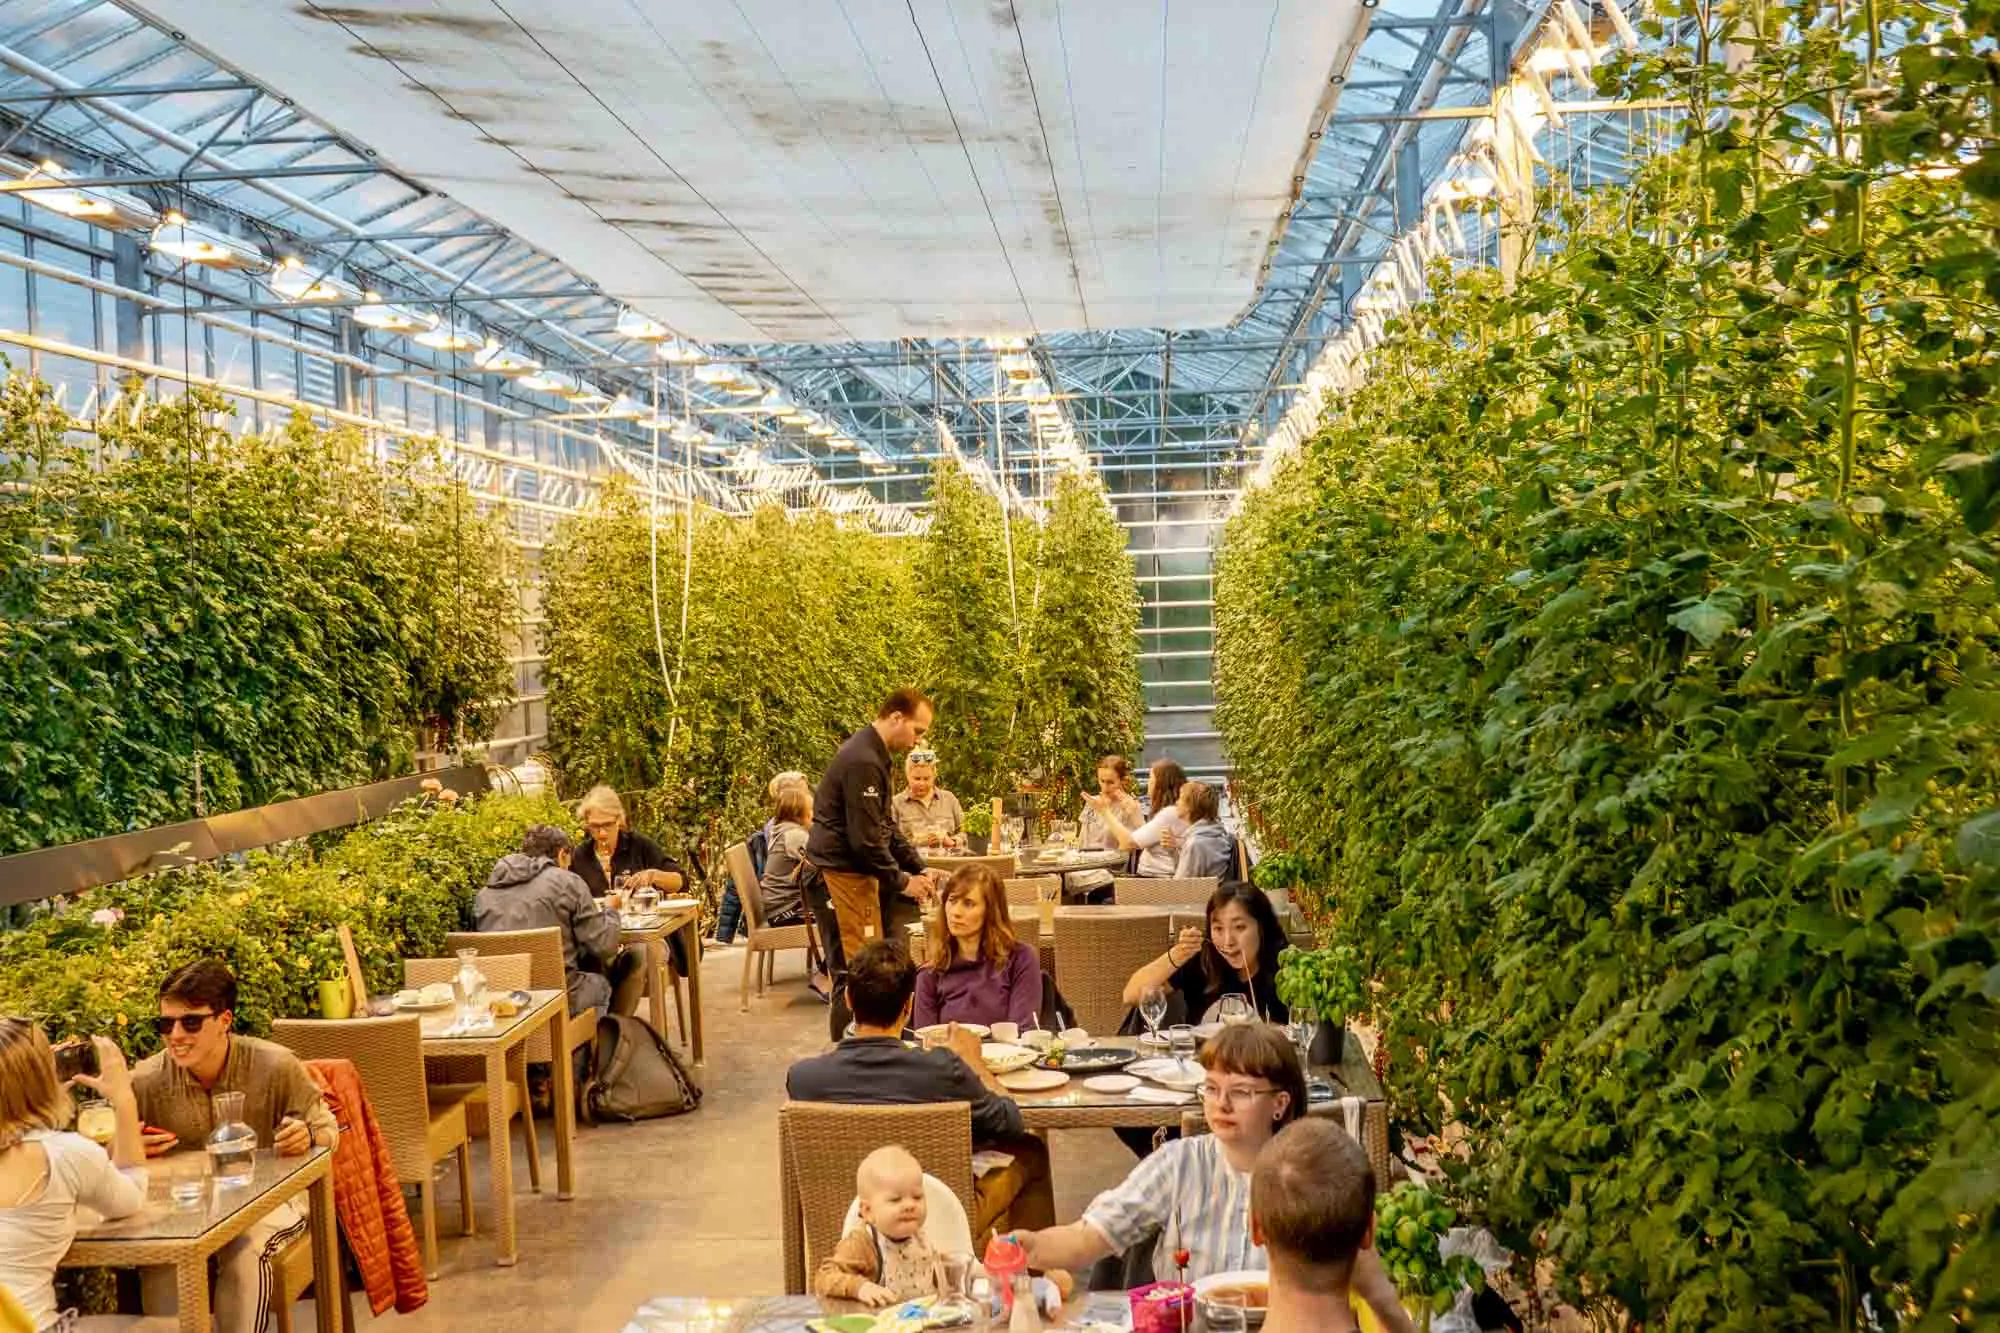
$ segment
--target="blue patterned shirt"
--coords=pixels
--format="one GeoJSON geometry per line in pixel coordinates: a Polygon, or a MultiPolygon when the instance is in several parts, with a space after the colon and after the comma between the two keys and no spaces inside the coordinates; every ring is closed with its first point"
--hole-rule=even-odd
{"type": "Polygon", "coordinates": [[[1124,1182],[1097,1196],[1083,1215],[1121,1253],[1148,1239],[1155,1239],[1154,1272],[1158,1281],[1176,1280],[1173,1252],[1180,1247],[1190,1251],[1186,1279],[1189,1283],[1214,1273],[1268,1268],[1266,1252],[1251,1241],[1249,1223],[1251,1174],[1232,1170],[1214,1134],[1202,1134],[1169,1142],[1141,1161],[1124,1182]]]}

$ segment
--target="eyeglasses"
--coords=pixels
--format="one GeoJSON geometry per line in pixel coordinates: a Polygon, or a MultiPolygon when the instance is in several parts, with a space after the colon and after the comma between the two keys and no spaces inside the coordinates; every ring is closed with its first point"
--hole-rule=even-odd
{"type": "Polygon", "coordinates": [[[1204,1102],[1215,1104],[1225,1111],[1232,1111],[1239,1105],[1245,1105],[1259,1097],[1273,1094],[1279,1090],[1268,1086],[1249,1088],[1236,1088],[1224,1089],[1205,1083],[1200,1087],[1200,1096],[1204,1102]]]}
{"type": "Polygon", "coordinates": [[[217,1016],[213,1011],[212,1012],[188,1013],[177,1016],[159,1016],[152,1019],[152,1026],[157,1034],[164,1037],[170,1035],[177,1025],[183,1033],[190,1035],[201,1031],[207,1022],[217,1016]]]}

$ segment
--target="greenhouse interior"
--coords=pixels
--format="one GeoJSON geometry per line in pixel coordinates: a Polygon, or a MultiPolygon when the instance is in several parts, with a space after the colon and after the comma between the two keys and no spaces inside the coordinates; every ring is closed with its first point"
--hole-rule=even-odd
{"type": "Polygon", "coordinates": [[[2000,8],[1941,0],[408,0],[0,0],[0,1324],[0,1332],[788,1333],[794,1331],[2000,1330],[2000,8]]]}

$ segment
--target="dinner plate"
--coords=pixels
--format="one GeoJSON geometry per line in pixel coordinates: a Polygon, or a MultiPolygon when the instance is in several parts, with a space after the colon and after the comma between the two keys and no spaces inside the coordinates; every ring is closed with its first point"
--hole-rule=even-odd
{"type": "Polygon", "coordinates": [[[1171,1089],[1188,1090],[1198,1087],[1203,1075],[1202,1069],[1191,1061],[1177,1061],[1171,1058],[1156,1058],[1131,1064],[1128,1068],[1129,1072],[1171,1089]]]}
{"type": "Polygon", "coordinates": [[[1139,1085],[1140,1080],[1132,1075],[1124,1074],[1103,1074],[1084,1079],[1083,1086],[1092,1091],[1107,1094],[1126,1094],[1139,1085]]]}
{"type": "Polygon", "coordinates": [[[1000,1073],[1021,1069],[1041,1058],[1040,1053],[1029,1047],[1004,1043],[989,1042],[982,1045],[981,1051],[982,1057],[989,1070],[1000,1073]]]}
{"type": "Polygon", "coordinates": [[[1062,1060],[1049,1062],[1051,1066],[1071,1072],[1102,1073],[1122,1069],[1130,1065],[1138,1058],[1134,1051],[1117,1047],[1094,1047],[1086,1049],[1071,1049],[1065,1052],[1062,1060]]]}
{"type": "Polygon", "coordinates": [[[1059,1071],[1044,1069],[1022,1069],[998,1075],[997,1080],[1002,1086],[1014,1091],[1042,1091],[1065,1085],[1069,1080],[1069,1076],[1059,1071]]]}
{"type": "Polygon", "coordinates": [[[690,897],[674,897],[660,900],[657,905],[659,910],[666,911],[677,911],[695,907],[699,905],[698,899],[690,897]]]}
{"type": "Polygon", "coordinates": [[[397,1010],[409,1012],[430,1012],[450,1007],[455,1001],[449,997],[436,1001],[426,1002],[419,998],[406,1000],[399,995],[392,998],[392,1003],[397,1010]]]}

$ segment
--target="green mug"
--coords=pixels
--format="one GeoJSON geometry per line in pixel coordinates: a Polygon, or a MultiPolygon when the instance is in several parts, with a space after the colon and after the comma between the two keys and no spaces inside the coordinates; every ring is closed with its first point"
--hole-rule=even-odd
{"type": "Polygon", "coordinates": [[[345,976],[337,979],[320,981],[318,985],[320,1014],[324,1019],[335,1020],[350,1018],[353,1010],[351,989],[345,976]]]}

